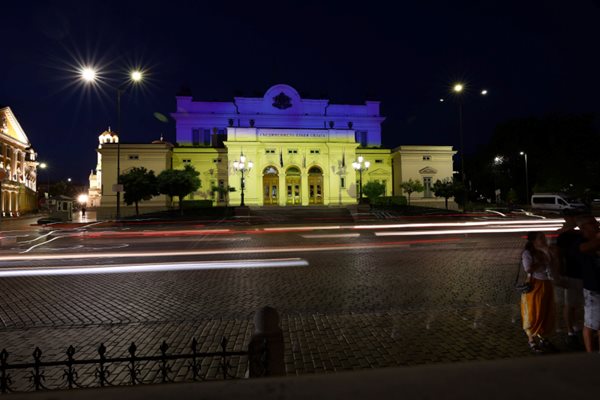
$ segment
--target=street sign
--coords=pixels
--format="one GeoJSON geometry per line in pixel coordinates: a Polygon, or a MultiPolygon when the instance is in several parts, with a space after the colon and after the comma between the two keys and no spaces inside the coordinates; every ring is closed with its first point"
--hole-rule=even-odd
{"type": "Polygon", "coordinates": [[[113,192],[123,192],[123,185],[121,184],[113,184],[112,189],[113,192]]]}

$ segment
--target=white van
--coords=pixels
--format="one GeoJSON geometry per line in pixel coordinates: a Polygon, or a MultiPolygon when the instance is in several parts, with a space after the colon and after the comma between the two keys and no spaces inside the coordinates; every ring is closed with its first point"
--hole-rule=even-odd
{"type": "Polygon", "coordinates": [[[545,193],[531,195],[531,208],[533,209],[557,212],[561,212],[563,210],[585,210],[586,208],[585,204],[571,200],[563,194],[545,193]]]}

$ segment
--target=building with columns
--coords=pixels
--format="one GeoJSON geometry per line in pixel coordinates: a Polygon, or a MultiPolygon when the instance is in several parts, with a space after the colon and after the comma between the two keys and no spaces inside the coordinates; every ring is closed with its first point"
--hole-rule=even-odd
{"type": "MultiPolygon", "coordinates": [[[[402,195],[400,183],[410,178],[420,180],[427,189],[422,193],[412,193],[411,203],[443,207],[445,201],[433,195],[432,186],[436,180],[453,177],[452,158],[455,153],[451,146],[401,146],[393,150],[381,147],[382,124],[385,119],[380,112],[380,102],[370,101],[356,105],[331,104],[327,99],[304,99],[289,85],[280,84],[270,87],[263,96],[258,98],[234,97],[233,101],[216,102],[196,101],[190,96],[177,96],[177,110],[171,114],[176,123],[176,145],[170,147],[163,143],[160,151],[148,144],[129,149],[121,145],[121,166],[135,158],[137,163],[158,173],[165,168],[183,169],[188,164],[200,172],[201,188],[187,198],[193,200],[211,200],[216,205],[229,203],[236,206],[241,202],[242,182],[241,172],[234,167],[243,156],[247,166],[250,161],[253,167],[244,173],[244,204],[252,206],[341,206],[357,203],[359,172],[353,168],[353,163],[361,157],[371,165],[362,175],[363,185],[370,181],[377,181],[385,185],[385,196],[402,195]],[[149,163],[156,163],[159,155],[164,158],[153,169],[149,163]],[[228,190],[214,190],[219,187],[232,190],[227,197],[228,190]]],[[[96,175],[101,189],[103,207],[105,195],[115,196],[106,189],[116,182],[115,159],[106,160],[107,145],[101,143],[102,160],[98,163],[96,175]],[[107,167],[114,171],[107,174],[107,167]]]]}
{"type": "Polygon", "coordinates": [[[0,108],[0,196],[1,214],[5,217],[16,216],[37,209],[37,196],[36,192],[37,170],[36,154],[32,147],[27,136],[21,127],[10,107],[0,108]]]}

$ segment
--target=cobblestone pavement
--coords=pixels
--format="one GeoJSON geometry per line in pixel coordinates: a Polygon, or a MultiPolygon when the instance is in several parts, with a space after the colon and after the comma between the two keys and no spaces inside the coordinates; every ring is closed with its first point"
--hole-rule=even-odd
{"type": "MultiPolygon", "coordinates": [[[[34,346],[40,346],[48,358],[55,358],[73,343],[81,356],[91,356],[102,341],[112,356],[123,355],[131,341],[135,341],[141,354],[157,353],[161,341],[166,340],[173,352],[182,351],[195,336],[208,348],[215,349],[222,335],[229,337],[231,349],[244,349],[251,335],[253,311],[266,304],[274,307],[281,313],[286,349],[286,367],[289,374],[328,372],[356,369],[523,356],[528,354],[525,337],[521,330],[517,296],[512,287],[522,241],[517,236],[500,236],[480,239],[476,247],[439,244],[396,248],[359,249],[297,254],[309,262],[309,267],[254,269],[229,269],[175,272],[162,272],[6,278],[0,280],[0,348],[9,349],[12,361],[31,359],[34,346]]],[[[207,360],[207,375],[217,374],[217,365],[207,360]]],[[[181,364],[175,372],[180,376],[186,375],[181,364]]],[[[237,373],[244,374],[239,365],[237,373]]]]}

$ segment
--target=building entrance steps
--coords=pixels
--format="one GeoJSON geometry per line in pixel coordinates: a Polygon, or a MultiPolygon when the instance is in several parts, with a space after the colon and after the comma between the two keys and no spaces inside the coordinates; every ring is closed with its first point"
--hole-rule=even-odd
{"type": "Polygon", "coordinates": [[[321,222],[326,223],[340,223],[345,222],[350,223],[354,221],[350,210],[346,207],[314,206],[304,206],[300,208],[270,206],[268,207],[250,207],[250,215],[258,219],[271,223],[292,224],[297,224],[309,222],[317,223],[321,222]]]}

